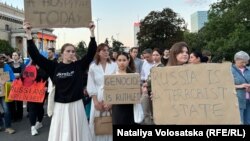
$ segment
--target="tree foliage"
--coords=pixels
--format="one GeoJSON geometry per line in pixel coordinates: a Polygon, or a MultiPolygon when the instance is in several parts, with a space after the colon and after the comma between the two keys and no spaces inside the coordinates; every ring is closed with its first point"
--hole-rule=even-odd
{"type": "Polygon", "coordinates": [[[1,40],[0,38],[0,53],[10,54],[15,51],[13,47],[10,45],[8,41],[4,40],[1,40]]]}
{"type": "Polygon", "coordinates": [[[114,39],[113,37],[112,39],[112,51],[124,51],[124,47],[123,46],[124,44],[123,43],[119,41],[114,39]]]}
{"type": "Polygon", "coordinates": [[[201,33],[191,33],[187,31],[184,34],[184,41],[189,45],[190,51],[195,51],[193,50],[199,51],[203,51],[204,49],[203,47],[207,44],[204,41],[204,36],[201,35],[201,33]]]}
{"type": "Polygon", "coordinates": [[[202,40],[195,40],[189,36],[193,36],[189,32],[188,36],[190,39],[187,39],[190,44],[195,46],[192,47],[198,47],[194,44],[200,44],[201,48],[208,49],[212,52],[213,56],[212,60],[215,62],[220,61],[224,59],[228,61],[232,61],[235,53],[241,50],[245,51],[250,53],[250,9],[248,5],[250,5],[250,0],[221,0],[211,5],[209,12],[208,21],[205,25],[197,34],[196,38],[200,38],[202,40]]]}
{"type": "Polygon", "coordinates": [[[85,42],[84,41],[80,41],[77,46],[76,50],[76,54],[81,58],[87,53],[87,46],[85,42]]]}
{"type": "Polygon", "coordinates": [[[183,18],[180,18],[177,13],[175,13],[172,9],[168,8],[166,8],[162,10],[164,11],[153,11],[151,12],[141,21],[140,30],[137,35],[138,43],[140,47],[140,50],[144,50],[146,48],[159,48],[161,49],[170,48],[175,42],[182,41],[184,32],[186,30],[186,26],[183,18]]]}

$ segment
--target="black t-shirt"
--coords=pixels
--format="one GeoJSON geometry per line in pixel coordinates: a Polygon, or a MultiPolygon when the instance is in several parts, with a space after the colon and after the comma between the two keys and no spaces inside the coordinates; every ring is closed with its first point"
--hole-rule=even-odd
{"type": "Polygon", "coordinates": [[[13,61],[8,63],[11,68],[14,74],[15,73],[19,73],[19,75],[22,71],[24,67],[24,64],[22,63],[18,63],[21,65],[18,67],[14,67],[14,62],[13,61]]]}
{"type": "Polygon", "coordinates": [[[162,57],[161,60],[162,63],[165,67],[167,65],[169,58],[166,58],[162,57]]]}
{"type": "Polygon", "coordinates": [[[89,44],[88,52],[87,53],[82,59],[75,62],[69,63],[71,64],[58,63],[47,59],[41,55],[40,54],[32,40],[28,40],[28,51],[32,59],[33,60],[49,75],[55,85],[55,100],[56,102],[65,103],[73,102],[79,100],[83,98],[83,76],[84,72],[88,69],[89,65],[92,61],[96,52],[97,46],[95,39],[96,38],[91,38],[91,40],[89,44]]]}

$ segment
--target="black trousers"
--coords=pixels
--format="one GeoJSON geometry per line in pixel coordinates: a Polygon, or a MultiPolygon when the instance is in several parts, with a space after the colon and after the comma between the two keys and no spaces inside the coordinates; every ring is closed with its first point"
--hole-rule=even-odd
{"type": "Polygon", "coordinates": [[[23,102],[21,101],[15,101],[7,103],[9,104],[9,106],[10,110],[12,119],[13,121],[17,121],[22,120],[23,116],[23,102]]]}
{"type": "Polygon", "coordinates": [[[42,122],[44,115],[44,109],[43,107],[44,103],[45,102],[41,103],[27,102],[27,106],[28,110],[29,118],[31,126],[34,126],[38,120],[39,123],[40,122],[42,122]]]}

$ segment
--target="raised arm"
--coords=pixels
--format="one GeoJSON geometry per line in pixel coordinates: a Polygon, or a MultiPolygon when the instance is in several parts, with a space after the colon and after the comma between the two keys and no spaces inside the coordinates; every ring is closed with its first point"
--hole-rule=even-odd
{"type": "Polygon", "coordinates": [[[90,31],[91,33],[90,42],[88,46],[88,50],[86,55],[80,60],[79,61],[78,63],[80,63],[83,69],[84,72],[87,68],[89,68],[90,63],[92,62],[96,52],[97,46],[97,42],[96,44],[94,33],[95,25],[91,22],[89,26],[90,31]]]}
{"type": "Polygon", "coordinates": [[[27,39],[27,43],[28,47],[27,47],[29,55],[30,55],[31,59],[35,62],[37,62],[35,63],[49,74],[49,76],[53,76],[53,74],[55,70],[56,63],[47,59],[39,53],[39,52],[36,46],[33,41],[31,33],[31,27],[30,23],[26,22],[25,21],[23,27],[26,33],[27,39]]]}

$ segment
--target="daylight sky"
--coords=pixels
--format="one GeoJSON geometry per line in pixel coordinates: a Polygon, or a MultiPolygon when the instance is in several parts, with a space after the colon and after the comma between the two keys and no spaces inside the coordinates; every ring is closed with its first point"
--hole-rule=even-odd
{"type": "MultiPolygon", "coordinates": [[[[210,4],[218,0],[92,0],[92,18],[95,23],[97,23],[97,19],[99,19],[98,25],[99,35],[99,42],[104,42],[106,38],[111,39],[111,35],[112,36],[122,42],[126,46],[134,46],[134,32],[133,23],[138,21],[148,15],[152,11],[162,11],[163,8],[171,8],[183,18],[184,18],[188,26],[188,29],[190,29],[190,24],[191,16],[194,12],[199,11],[208,10],[210,4]]],[[[58,28],[54,30],[54,34],[58,36],[57,41],[57,48],[60,48],[63,44],[67,42],[75,44],[82,40],[88,43],[90,39],[89,38],[89,30],[85,28],[58,28]]],[[[22,0],[0,0],[0,2],[5,3],[5,2],[9,5],[23,9],[24,5],[22,0]]]]}

